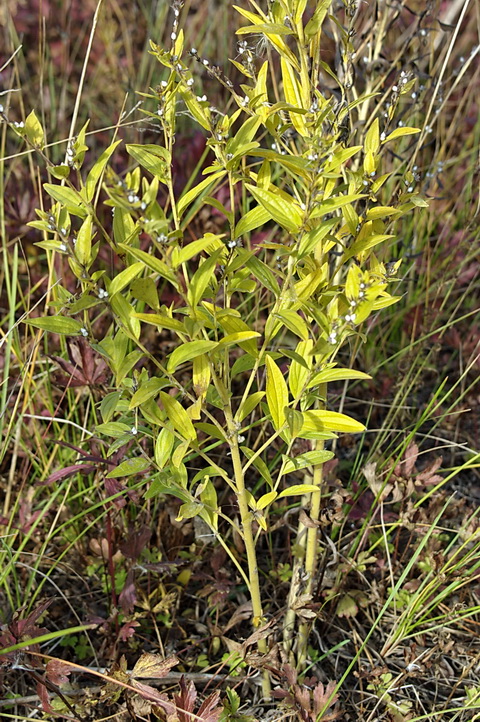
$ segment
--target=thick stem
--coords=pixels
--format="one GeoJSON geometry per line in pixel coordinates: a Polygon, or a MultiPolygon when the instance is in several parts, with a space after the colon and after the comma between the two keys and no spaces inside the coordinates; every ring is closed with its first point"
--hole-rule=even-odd
{"type": "MultiPolygon", "coordinates": [[[[264,621],[257,560],[255,544],[252,528],[252,515],[249,509],[248,504],[236,431],[232,428],[233,434],[230,445],[237,493],[237,499],[239,507],[244,541],[247,557],[249,585],[249,590],[252,603],[253,617],[253,627],[260,627],[264,621]]],[[[264,671],[262,682],[262,689],[265,700],[270,698],[271,688],[268,672],[264,671]]],[[[266,654],[268,650],[266,639],[259,639],[258,644],[259,653],[266,654]]]]}
{"type": "MultiPolygon", "coordinates": [[[[292,648],[295,638],[296,614],[295,607],[295,603],[298,598],[303,592],[303,587],[302,578],[304,567],[306,543],[307,539],[307,529],[304,524],[300,521],[298,527],[295,541],[291,549],[294,556],[292,574],[287,604],[287,609],[284,620],[283,629],[283,646],[285,651],[289,657],[289,663],[295,666],[295,662],[292,648]]],[[[307,506],[308,502],[308,498],[306,494],[302,501],[302,506],[307,506]]],[[[311,483],[311,476],[304,476],[304,483],[311,483]]]]}
{"type": "MultiPolygon", "coordinates": [[[[318,530],[317,525],[307,529],[305,557],[305,571],[306,581],[304,589],[304,594],[311,595],[313,591],[313,583],[317,567],[318,553],[318,530]]],[[[299,627],[299,631],[297,653],[297,665],[299,669],[303,669],[307,657],[308,643],[308,638],[312,624],[303,622],[299,627]]],[[[321,493],[311,493],[310,517],[315,523],[319,520],[321,500],[321,493]]],[[[323,478],[323,464],[314,467],[313,484],[321,489],[323,478]]],[[[319,440],[315,444],[315,450],[319,451],[324,449],[324,442],[319,440]]]]}

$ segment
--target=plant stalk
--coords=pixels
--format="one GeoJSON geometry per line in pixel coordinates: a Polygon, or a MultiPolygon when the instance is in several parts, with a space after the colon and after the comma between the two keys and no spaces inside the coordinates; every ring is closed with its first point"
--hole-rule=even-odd
{"type": "MultiPolygon", "coordinates": [[[[258,628],[265,622],[261,597],[259,577],[255,543],[252,528],[252,514],[248,506],[244,477],[236,432],[233,419],[228,409],[225,409],[227,422],[230,430],[231,436],[230,444],[238,504],[239,508],[248,567],[249,591],[252,603],[253,619],[253,627],[258,628]]],[[[264,699],[270,699],[271,687],[268,672],[264,671],[262,679],[262,688],[264,699]]],[[[268,651],[266,639],[262,638],[258,642],[258,651],[265,655],[268,651]]]]}
{"type": "MultiPolygon", "coordinates": [[[[252,529],[252,515],[249,509],[247,500],[241,461],[236,436],[231,447],[238,501],[248,566],[249,589],[252,602],[253,624],[256,629],[265,622],[261,597],[258,568],[255,544],[252,529]]],[[[269,674],[265,669],[262,679],[262,689],[264,698],[269,700],[271,693],[271,688],[269,674]]],[[[266,639],[262,638],[258,642],[258,649],[260,653],[267,654],[268,650],[266,639]]]]}
{"type": "MultiPolygon", "coordinates": [[[[306,539],[305,560],[305,569],[306,581],[304,589],[304,595],[311,596],[313,591],[313,584],[317,567],[318,555],[318,530],[317,525],[307,529],[306,539]]],[[[308,643],[308,639],[311,628],[311,623],[302,622],[299,627],[299,631],[297,651],[297,666],[300,670],[304,667],[307,657],[308,643]]],[[[310,512],[310,517],[314,523],[319,521],[321,500],[321,493],[311,493],[310,512]]],[[[314,467],[313,480],[314,485],[321,488],[323,479],[323,463],[314,467]]],[[[315,444],[315,451],[323,450],[324,446],[323,440],[318,440],[315,444]]]]}

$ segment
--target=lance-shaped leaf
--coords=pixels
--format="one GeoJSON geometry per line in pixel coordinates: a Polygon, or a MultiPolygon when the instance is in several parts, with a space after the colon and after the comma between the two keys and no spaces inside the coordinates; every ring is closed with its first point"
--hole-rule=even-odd
{"type": "Polygon", "coordinates": [[[178,282],[176,277],[172,270],[161,260],[150,254],[137,248],[134,248],[123,243],[117,244],[124,250],[131,254],[139,261],[149,268],[154,271],[167,280],[176,287],[178,287],[178,282]]]}
{"type": "Polygon", "coordinates": [[[64,317],[55,317],[46,317],[26,320],[25,323],[34,327],[51,333],[55,333],[63,335],[80,335],[82,332],[82,324],[75,319],[64,317]]]}
{"type": "Polygon", "coordinates": [[[127,144],[126,149],[130,156],[132,156],[139,164],[150,172],[162,182],[166,182],[169,173],[168,168],[171,162],[171,156],[168,150],[160,146],[148,144],[127,144]]]}
{"type": "Polygon", "coordinates": [[[88,174],[85,186],[85,197],[88,202],[92,201],[96,187],[108,161],[118,145],[121,143],[121,139],[112,143],[100,156],[93,166],[88,174]]]}
{"type": "Polygon", "coordinates": [[[26,119],[24,128],[23,130],[24,134],[32,145],[37,148],[42,149],[44,145],[44,133],[43,128],[34,111],[32,110],[26,119]]]}
{"type": "Polygon", "coordinates": [[[282,491],[278,495],[278,499],[291,496],[295,496],[302,495],[308,493],[320,493],[320,488],[312,484],[300,484],[298,485],[294,485],[282,491]]]}
{"type": "Polygon", "coordinates": [[[272,270],[262,261],[255,256],[249,255],[249,252],[244,249],[238,248],[237,252],[240,258],[242,258],[246,266],[251,272],[253,276],[257,279],[276,296],[278,296],[280,291],[276,278],[272,270]]]}
{"type": "Polygon", "coordinates": [[[275,314],[291,332],[300,337],[304,342],[309,338],[309,329],[304,319],[296,312],[292,310],[282,310],[284,311],[279,311],[275,314]]]}
{"type": "Polygon", "coordinates": [[[334,457],[334,452],[323,450],[319,450],[305,453],[292,458],[283,455],[284,464],[281,470],[282,475],[291,473],[298,470],[311,466],[322,464],[334,457]]]}
{"type": "MultiPolygon", "coordinates": [[[[281,60],[281,67],[284,91],[285,98],[289,104],[296,108],[303,108],[302,99],[302,89],[294,70],[289,62],[282,57],[281,60]]],[[[292,124],[301,136],[306,137],[309,135],[302,115],[291,112],[290,117],[292,124]]]]}
{"type": "Polygon", "coordinates": [[[337,412],[325,410],[310,410],[304,412],[304,424],[300,435],[302,435],[304,430],[309,428],[309,426],[328,432],[334,432],[357,433],[365,431],[365,426],[361,423],[352,418],[347,415],[337,412]]]}
{"type": "Polygon", "coordinates": [[[263,225],[271,219],[270,213],[261,205],[259,205],[247,212],[240,220],[235,227],[234,233],[234,237],[237,238],[263,225]]]}
{"type": "Polygon", "coordinates": [[[370,379],[371,376],[363,372],[351,369],[341,368],[332,368],[330,369],[325,369],[314,376],[308,384],[306,388],[311,388],[320,384],[336,381],[345,380],[366,379],[370,379]]]}
{"type": "Polygon", "coordinates": [[[118,478],[128,476],[130,476],[144,472],[149,468],[150,462],[142,457],[135,457],[137,458],[128,459],[119,464],[117,467],[107,474],[107,478],[118,478]]]}
{"type": "Polygon", "coordinates": [[[249,184],[245,184],[247,189],[262,207],[270,214],[271,218],[281,226],[292,233],[297,233],[302,225],[302,215],[299,208],[293,200],[287,200],[284,195],[280,196],[268,190],[258,188],[249,184]]]}
{"type": "Polygon", "coordinates": [[[159,468],[162,469],[167,465],[170,460],[175,440],[175,436],[168,428],[164,427],[160,432],[157,437],[154,450],[155,460],[159,468]]]}
{"type": "Polygon", "coordinates": [[[144,263],[138,262],[129,266],[117,275],[115,277],[110,284],[109,291],[110,297],[122,290],[135,278],[144,270],[144,263]]]}
{"type": "Polygon", "coordinates": [[[187,298],[190,305],[194,307],[198,305],[214,273],[214,270],[219,259],[224,249],[217,249],[212,255],[201,264],[193,276],[188,285],[187,298]]]}
{"type": "Polygon", "coordinates": [[[198,340],[185,343],[175,349],[170,355],[167,366],[167,370],[172,374],[178,366],[199,356],[209,352],[218,346],[218,342],[207,340],[198,340]]]}
{"type": "Polygon", "coordinates": [[[130,401],[129,409],[134,409],[151,398],[158,394],[159,391],[170,383],[167,379],[154,377],[149,379],[143,383],[141,385],[133,395],[130,401]]]}
{"type": "Polygon", "coordinates": [[[91,261],[92,229],[92,216],[88,215],[83,222],[78,232],[75,247],[75,255],[79,262],[84,266],[88,265],[91,261]]]}
{"type": "Polygon", "coordinates": [[[282,373],[271,356],[267,355],[266,358],[267,376],[266,387],[266,397],[269,410],[272,417],[273,424],[276,430],[282,428],[286,421],[286,414],[285,409],[288,405],[288,400],[289,396],[286,382],[282,373]]]}
{"type": "Polygon", "coordinates": [[[206,193],[210,191],[214,184],[217,185],[216,181],[217,181],[225,175],[226,171],[221,171],[210,175],[193,188],[191,189],[180,198],[177,204],[177,212],[180,217],[189,205],[191,203],[202,193],[206,193]]]}
{"type": "Polygon", "coordinates": [[[186,332],[184,324],[178,320],[171,318],[165,314],[155,313],[134,313],[133,317],[143,322],[158,326],[160,328],[165,328],[182,333],[186,332]]]}
{"type": "Polygon", "coordinates": [[[365,136],[364,148],[366,153],[369,152],[374,156],[377,152],[380,147],[380,141],[379,120],[380,119],[376,118],[371,125],[365,136]]]}
{"type": "Polygon", "coordinates": [[[397,138],[410,135],[416,134],[420,132],[420,129],[412,127],[401,127],[397,128],[390,133],[381,143],[385,143],[397,138]]]}
{"type": "Polygon", "coordinates": [[[196,441],[196,432],[192,422],[186,411],[177,400],[165,392],[161,391],[160,396],[162,403],[168,418],[177,432],[185,439],[191,441],[196,441]]]}
{"type": "Polygon", "coordinates": [[[44,185],[45,191],[53,198],[64,206],[65,206],[69,213],[85,219],[87,212],[83,206],[83,202],[80,193],[69,188],[52,184],[46,183],[44,185]]]}

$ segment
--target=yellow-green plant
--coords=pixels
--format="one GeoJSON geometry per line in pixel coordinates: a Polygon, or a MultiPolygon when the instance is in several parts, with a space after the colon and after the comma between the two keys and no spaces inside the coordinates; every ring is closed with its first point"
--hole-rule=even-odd
{"type": "MultiPolygon", "coordinates": [[[[307,11],[307,0],[275,0],[264,12],[252,1],[253,11],[237,8],[249,24],[240,28],[239,56],[231,61],[245,81],[238,86],[194,49],[185,52],[176,5],[171,48],[163,49],[152,42],[151,50],[163,68],[165,78],[145,97],[157,105],[148,115],[160,126],[162,144],[130,144],[125,147],[135,166],[120,179],[108,165],[119,141],[112,143],[84,178],[85,127],[68,147],[66,165],[48,167],[56,182],[44,184],[53,205],[30,224],[45,234],[39,245],[49,253],[64,255],[79,284],[74,296],[59,283],[54,290],[53,315],[28,322],[48,332],[83,336],[107,360],[113,375],[113,390],[102,399],[97,433],[111,439],[110,454],[134,440],[134,451],[107,476],[122,479],[150,470],[147,498],[169,493],[181,501],[178,520],[199,516],[230,556],[251,594],[253,627],[259,630],[266,622],[258,550],[272,510],[291,497],[307,497],[309,524],[299,526],[288,607],[284,622],[284,646],[301,669],[306,659],[309,624],[295,613],[311,599],[318,555],[318,524],[322,494],[322,465],[334,455],[325,445],[339,433],[362,433],[366,427],[361,422],[329,408],[327,389],[331,381],[369,379],[366,371],[340,367],[336,361],[339,350],[352,339],[362,339],[361,327],[371,315],[397,301],[387,288],[396,278],[399,262],[387,262],[392,222],[424,204],[408,181],[385,200],[385,187],[391,187],[392,168],[385,166],[385,149],[395,139],[419,132],[413,127],[390,128],[398,96],[415,82],[407,77],[386,111],[369,96],[359,96],[351,80],[351,28],[338,28],[343,49],[344,79],[339,80],[321,57],[322,28],[332,0],[319,0],[307,11]],[[185,113],[206,132],[212,159],[201,180],[177,197],[171,172],[178,118],[185,113]],[[221,112],[195,91],[198,64],[225,87],[230,99],[221,112]],[[192,238],[192,222],[208,204],[225,217],[225,232],[192,238]],[[143,342],[145,325],[169,331],[175,344],[166,359],[148,350],[143,342]],[[102,244],[108,244],[123,269],[111,278],[96,258],[102,244]],[[100,221],[99,193],[104,188],[114,215],[111,233],[100,221]],[[228,544],[229,526],[240,536],[245,548],[246,566],[228,544]],[[221,499],[229,489],[238,502],[238,518],[223,513],[221,499]],[[108,313],[112,319],[108,331],[99,335],[100,321],[108,313]],[[299,469],[304,475],[303,483],[291,483],[299,469]],[[298,439],[310,449],[297,453],[298,439]],[[172,303],[162,303],[162,294],[168,291],[172,303]],[[261,39],[255,47],[243,37],[261,39]],[[300,621],[295,646],[292,631],[300,621]],[[365,121],[365,102],[371,110],[365,121]]],[[[44,132],[33,113],[20,133],[41,151],[44,132]]],[[[259,652],[268,652],[268,627],[257,635],[259,652]]],[[[269,679],[264,677],[264,695],[269,695],[269,679]]]]}

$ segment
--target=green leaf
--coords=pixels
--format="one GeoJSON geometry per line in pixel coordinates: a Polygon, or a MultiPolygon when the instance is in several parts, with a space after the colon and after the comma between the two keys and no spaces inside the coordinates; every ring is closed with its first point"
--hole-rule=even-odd
{"type": "Polygon", "coordinates": [[[236,225],[234,231],[234,237],[237,238],[263,225],[271,220],[271,215],[261,204],[246,213],[236,225]]]}
{"type": "Polygon", "coordinates": [[[346,148],[342,148],[334,152],[333,156],[330,161],[326,164],[325,169],[325,173],[331,173],[336,170],[339,166],[343,165],[345,162],[362,149],[361,145],[346,148]]]}
{"type": "Polygon", "coordinates": [[[75,319],[64,317],[52,316],[50,317],[46,317],[26,320],[25,323],[41,330],[62,335],[81,335],[82,324],[75,319]]]}
{"type": "Polygon", "coordinates": [[[334,453],[330,451],[321,450],[319,451],[313,451],[302,454],[292,458],[290,458],[284,455],[283,458],[285,463],[282,467],[281,472],[282,475],[291,473],[309,466],[314,466],[322,464],[334,457],[334,453]]]}
{"type": "Polygon", "coordinates": [[[181,96],[191,114],[194,118],[202,127],[208,131],[211,131],[211,124],[209,121],[209,115],[206,110],[189,89],[188,91],[180,91],[181,96]]]}
{"type": "Polygon", "coordinates": [[[201,264],[193,276],[188,285],[187,297],[189,304],[193,307],[197,306],[201,299],[213,275],[218,260],[223,252],[223,249],[219,249],[201,264]]]}
{"type": "Polygon", "coordinates": [[[71,170],[70,166],[66,165],[60,165],[54,166],[49,167],[49,171],[56,179],[61,180],[68,178],[71,170]]]}
{"type": "Polygon", "coordinates": [[[365,136],[364,148],[366,153],[370,151],[374,157],[380,147],[380,142],[379,119],[375,118],[365,136]]]}
{"type": "Polygon", "coordinates": [[[127,144],[126,149],[130,156],[134,158],[138,163],[161,181],[166,184],[169,176],[169,168],[171,161],[171,155],[168,150],[160,146],[149,144],[127,144]]]}
{"type": "Polygon", "coordinates": [[[282,373],[271,356],[267,355],[266,358],[267,378],[266,385],[266,398],[269,410],[272,417],[274,428],[278,430],[283,427],[286,421],[286,416],[285,409],[288,405],[289,396],[286,382],[282,373]]]}
{"type": "Polygon", "coordinates": [[[145,303],[153,309],[159,309],[159,299],[157,287],[153,279],[146,277],[148,278],[139,278],[134,280],[130,285],[130,291],[135,298],[145,303]]]}
{"type": "Polygon", "coordinates": [[[237,251],[239,257],[243,259],[246,267],[250,270],[253,276],[257,279],[277,297],[280,291],[277,281],[273,272],[267,265],[255,256],[250,255],[249,252],[244,249],[239,248],[237,251]]]}
{"type": "Polygon", "coordinates": [[[237,35],[257,33],[280,35],[289,35],[293,33],[292,29],[278,23],[261,23],[252,25],[240,27],[236,32],[237,35]]]}
{"type": "Polygon", "coordinates": [[[32,110],[25,120],[25,125],[23,129],[23,132],[26,137],[33,146],[41,150],[44,146],[44,133],[43,128],[34,111],[32,110]]]}
{"type": "Polygon", "coordinates": [[[291,496],[296,496],[305,494],[310,493],[320,493],[320,488],[312,484],[300,484],[298,485],[294,485],[285,489],[278,494],[278,499],[291,496]]]}
{"type": "Polygon", "coordinates": [[[290,433],[292,439],[295,439],[298,435],[303,425],[303,413],[295,409],[288,408],[286,413],[288,426],[290,433]]]}
{"type": "Polygon", "coordinates": [[[332,0],[321,0],[316,5],[314,14],[312,16],[305,26],[305,38],[309,40],[319,33],[328,11],[328,9],[331,4],[332,0]]]}
{"type": "Polygon", "coordinates": [[[276,491],[270,491],[259,498],[255,503],[254,508],[260,510],[262,510],[270,504],[276,499],[278,495],[276,491]]]}
{"type": "Polygon", "coordinates": [[[150,467],[150,463],[148,460],[141,457],[135,457],[137,458],[128,459],[119,464],[118,466],[106,475],[106,478],[117,478],[135,475],[145,471],[150,467]]]}
{"type": "Polygon", "coordinates": [[[139,320],[156,326],[160,328],[165,328],[182,333],[186,333],[185,327],[183,323],[164,314],[138,313],[132,313],[133,317],[139,320]]]}
{"type": "Polygon", "coordinates": [[[134,308],[120,292],[113,295],[110,293],[110,306],[113,313],[120,323],[138,340],[140,336],[141,328],[139,321],[133,316],[134,308]]]}
{"type": "Polygon", "coordinates": [[[123,392],[119,391],[108,393],[103,399],[100,404],[100,412],[104,423],[108,422],[111,418],[115,412],[119,404],[121,397],[122,393],[123,392]]]}
{"type": "Polygon", "coordinates": [[[237,411],[235,419],[241,423],[244,419],[248,417],[257,406],[263,398],[266,392],[260,391],[252,393],[250,396],[248,396],[244,404],[237,411]]]}
{"type": "Polygon", "coordinates": [[[374,235],[367,236],[356,241],[347,249],[342,257],[342,263],[343,263],[351,258],[360,254],[380,244],[389,239],[394,237],[393,235],[385,234],[372,234],[374,235]]]}
{"type": "MultiPolygon", "coordinates": [[[[254,333],[245,322],[236,316],[228,314],[229,315],[223,315],[218,321],[221,327],[227,335],[225,338],[230,338],[235,334],[249,334],[254,333]]],[[[250,337],[250,339],[238,341],[239,346],[251,356],[255,358],[258,356],[258,352],[257,345],[254,338],[250,337]]]]}
{"type": "Polygon", "coordinates": [[[240,345],[246,341],[256,338],[260,337],[262,335],[260,333],[253,331],[250,330],[246,331],[242,331],[236,332],[229,334],[220,340],[218,344],[218,349],[228,346],[236,344],[240,345]]]}
{"type": "Polygon", "coordinates": [[[343,206],[351,203],[366,196],[363,194],[350,194],[343,196],[338,196],[327,199],[314,208],[310,215],[310,218],[316,218],[332,212],[343,206]]]}
{"type": "Polygon", "coordinates": [[[173,373],[179,365],[192,360],[196,357],[209,352],[218,346],[218,342],[207,340],[198,340],[185,343],[175,349],[171,354],[168,361],[167,367],[168,373],[173,373]]]}
{"type": "Polygon", "coordinates": [[[341,368],[333,368],[329,369],[325,369],[314,376],[308,384],[307,389],[321,384],[334,381],[360,379],[369,379],[372,377],[365,373],[351,369],[341,368]]]}
{"type": "Polygon", "coordinates": [[[397,128],[390,133],[381,143],[386,143],[396,138],[416,134],[421,132],[419,128],[410,127],[404,126],[406,127],[401,127],[397,128]]]}
{"type": "Polygon", "coordinates": [[[211,480],[207,478],[204,489],[200,492],[200,499],[204,507],[203,513],[206,515],[201,517],[213,528],[217,531],[218,525],[218,515],[217,511],[218,507],[217,493],[214,485],[211,480]]]}
{"type": "Polygon", "coordinates": [[[82,198],[78,192],[66,187],[47,183],[45,183],[44,186],[45,191],[55,200],[65,206],[68,212],[81,218],[86,218],[87,213],[83,205],[82,198]]]}
{"type": "Polygon", "coordinates": [[[184,519],[189,519],[199,515],[203,510],[203,504],[197,501],[188,501],[180,506],[179,512],[175,520],[178,522],[184,519]]]}
{"type": "Polygon", "coordinates": [[[276,312],[275,316],[281,319],[286,327],[293,333],[305,341],[309,338],[309,330],[305,320],[294,311],[290,310],[276,312]]]}
{"type": "Polygon", "coordinates": [[[311,351],[313,347],[313,341],[310,339],[306,341],[302,341],[297,345],[296,352],[304,361],[305,365],[294,360],[290,365],[288,377],[288,384],[293,397],[298,399],[309,375],[312,361],[311,351]]]}
{"type": "Polygon", "coordinates": [[[118,243],[119,247],[131,254],[135,258],[149,268],[154,271],[167,280],[176,288],[178,288],[178,282],[176,277],[172,270],[161,260],[150,254],[137,248],[131,247],[123,243],[118,243]]]}
{"type": "Polygon", "coordinates": [[[234,156],[245,146],[251,142],[255,135],[261,123],[261,119],[258,115],[253,115],[245,121],[238,131],[235,136],[227,145],[226,151],[234,156]]]}
{"type": "Polygon", "coordinates": [[[135,408],[142,404],[149,399],[155,396],[161,389],[170,384],[170,383],[167,379],[154,377],[142,383],[141,385],[133,395],[130,401],[129,408],[130,410],[135,408]]]}
{"type": "Polygon", "coordinates": [[[138,262],[129,266],[119,273],[112,281],[109,288],[109,293],[111,297],[118,293],[131,283],[130,282],[144,270],[144,263],[138,262]]]}
{"type": "Polygon", "coordinates": [[[258,203],[263,207],[278,224],[292,233],[297,233],[302,225],[302,215],[298,206],[294,203],[293,199],[287,201],[284,195],[280,196],[270,191],[253,186],[249,184],[244,185],[258,203]]]}
{"type": "Polygon", "coordinates": [[[163,428],[159,433],[155,442],[155,447],[154,452],[155,456],[155,460],[159,468],[162,469],[169,463],[174,445],[175,441],[175,436],[169,429],[163,428]]]}
{"type": "MultiPolygon", "coordinates": [[[[267,465],[264,461],[260,456],[257,456],[253,459],[252,464],[271,488],[273,485],[273,481],[269,470],[267,465]]],[[[240,448],[247,458],[247,459],[251,459],[254,455],[254,451],[245,446],[241,446],[240,448]]]]}
{"type": "Polygon", "coordinates": [[[338,412],[323,410],[310,410],[304,412],[304,426],[302,432],[310,423],[321,430],[337,432],[353,433],[357,433],[365,431],[365,426],[361,423],[352,418],[347,415],[338,412]]]}
{"type": "Polygon", "coordinates": [[[186,503],[189,500],[190,496],[186,491],[176,484],[174,482],[172,478],[166,478],[166,474],[162,473],[158,478],[154,479],[150,487],[143,497],[146,499],[150,499],[161,494],[171,495],[186,503]]]}
{"type": "MultiPolygon", "coordinates": [[[[302,93],[300,84],[294,70],[289,62],[282,57],[281,60],[281,68],[283,83],[284,93],[286,101],[295,108],[303,108],[302,99],[302,93]]],[[[294,127],[301,136],[305,137],[309,136],[303,117],[296,113],[290,112],[290,119],[294,127]]]]}
{"type": "Polygon", "coordinates": [[[190,243],[182,248],[174,248],[172,254],[172,265],[176,268],[180,265],[186,262],[198,254],[203,251],[208,251],[212,253],[219,248],[224,248],[223,244],[219,236],[207,232],[203,237],[190,243]]]}
{"type": "Polygon", "coordinates": [[[181,436],[187,440],[192,441],[196,441],[196,432],[192,422],[186,411],[177,400],[161,390],[160,397],[166,413],[174,428],[181,436]]]}
{"type": "MultiPolygon", "coordinates": [[[[128,240],[139,234],[140,230],[135,224],[129,212],[120,207],[115,207],[113,215],[113,233],[115,242],[120,248],[120,244],[124,243],[128,240]]],[[[125,246],[123,247],[129,249],[131,246],[125,246]]]]}
{"type": "Polygon", "coordinates": [[[97,433],[98,433],[115,438],[119,438],[123,436],[131,431],[131,427],[124,423],[120,422],[110,422],[98,425],[97,425],[95,429],[97,433]]]}
{"type": "Polygon", "coordinates": [[[217,185],[216,181],[225,176],[226,171],[222,170],[209,176],[208,177],[186,193],[180,198],[177,204],[177,213],[180,218],[186,209],[202,192],[206,193],[210,191],[214,184],[217,185]]]}
{"type": "Polygon", "coordinates": [[[83,222],[81,227],[78,232],[75,245],[75,255],[78,261],[84,266],[89,266],[92,260],[91,255],[92,234],[93,236],[92,225],[92,216],[88,215],[83,222]]]}
{"type": "Polygon", "coordinates": [[[111,156],[117,147],[122,141],[120,140],[114,142],[102,153],[93,166],[88,174],[85,186],[85,197],[88,202],[92,201],[97,184],[111,156]]]}
{"type": "Polygon", "coordinates": [[[401,214],[401,211],[393,207],[387,206],[376,206],[371,208],[367,211],[366,216],[367,220],[371,220],[382,219],[392,215],[401,214]]]}
{"type": "Polygon", "coordinates": [[[332,228],[337,224],[338,220],[336,217],[320,223],[316,228],[303,235],[298,248],[298,257],[300,259],[309,254],[316,248],[327,235],[332,228]]]}

